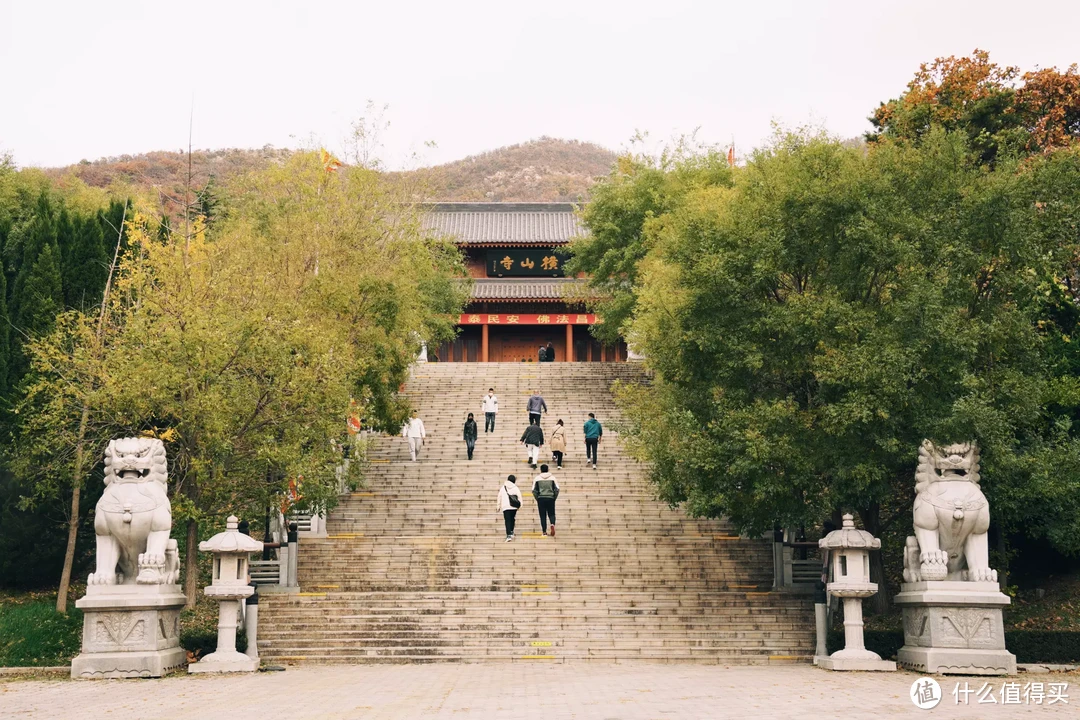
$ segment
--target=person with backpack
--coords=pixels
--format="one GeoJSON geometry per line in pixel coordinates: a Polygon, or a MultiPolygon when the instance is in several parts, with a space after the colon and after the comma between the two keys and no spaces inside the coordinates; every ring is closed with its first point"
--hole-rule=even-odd
{"type": "Polygon", "coordinates": [[[556,465],[558,470],[562,470],[562,465],[563,455],[566,450],[566,438],[563,420],[559,419],[549,438],[549,442],[552,455],[552,460],[556,465]]]}
{"type": "Polygon", "coordinates": [[[597,468],[598,445],[600,444],[602,438],[603,432],[601,424],[595,419],[595,414],[590,412],[588,415],[589,419],[584,424],[584,432],[586,448],[586,465],[591,459],[593,470],[597,468]]]}
{"type": "Polygon", "coordinates": [[[478,433],[477,425],[474,419],[473,413],[469,413],[463,429],[463,435],[467,448],[468,459],[472,460],[478,433]]]}
{"type": "Polygon", "coordinates": [[[499,490],[497,498],[497,511],[502,513],[506,532],[506,542],[511,542],[515,536],[515,528],[516,512],[521,506],[522,497],[520,489],[516,485],[516,479],[515,475],[509,475],[499,490]]]}
{"type": "Polygon", "coordinates": [[[546,413],[548,409],[540,391],[536,390],[530,397],[527,402],[527,409],[530,424],[540,425],[541,417],[542,412],[546,413]]]}
{"type": "Polygon", "coordinates": [[[538,353],[538,362],[542,363],[547,361],[547,352],[544,346],[540,345],[538,353]]]}
{"type": "Polygon", "coordinates": [[[539,452],[544,443],[544,434],[539,424],[534,425],[531,422],[526,428],[519,441],[528,449],[528,461],[534,470],[537,466],[539,452]]]}
{"type": "Polygon", "coordinates": [[[540,473],[534,480],[532,487],[532,495],[536,500],[540,516],[542,533],[551,537],[555,537],[555,524],[556,520],[555,505],[560,489],[556,479],[549,471],[548,465],[544,464],[540,468],[540,473]],[[547,524],[550,518],[550,530],[547,524]]]}
{"type": "Polygon", "coordinates": [[[496,417],[498,410],[498,399],[494,392],[494,388],[489,388],[488,394],[482,399],[482,410],[485,415],[485,433],[489,432],[494,432],[496,417]]]}

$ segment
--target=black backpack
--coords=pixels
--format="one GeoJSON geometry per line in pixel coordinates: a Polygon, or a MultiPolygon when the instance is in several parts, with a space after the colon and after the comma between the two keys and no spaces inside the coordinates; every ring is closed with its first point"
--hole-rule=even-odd
{"type": "Polygon", "coordinates": [[[508,488],[504,483],[503,488],[507,495],[510,505],[515,509],[519,509],[521,506],[521,500],[519,495],[509,493],[508,488]]]}

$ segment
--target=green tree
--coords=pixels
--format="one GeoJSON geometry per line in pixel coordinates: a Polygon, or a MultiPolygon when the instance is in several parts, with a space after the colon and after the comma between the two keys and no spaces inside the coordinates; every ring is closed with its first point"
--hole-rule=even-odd
{"type": "Polygon", "coordinates": [[[51,202],[47,193],[43,190],[38,196],[32,210],[28,213],[28,217],[12,228],[5,249],[8,260],[14,271],[14,280],[11,297],[13,317],[18,318],[22,312],[23,298],[27,291],[27,279],[43,249],[47,246],[56,247],[56,223],[51,202]]]}
{"type": "Polygon", "coordinates": [[[17,309],[13,318],[13,325],[22,338],[11,364],[12,375],[10,381],[14,384],[21,379],[29,367],[29,359],[25,349],[25,343],[36,336],[46,334],[52,329],[56,316],[63,308],[63,290],[61,276],[59,252],[54,242],[47,242],[29,265],[21,270],[17,281],[16,292],[17,309]]]}
{"type": "Polygon", "coordinates": [[[109,201],[109,206],[98,217],[102,227],[103,236],[110,239],[106,246],[112,247],[111,239],[121,235],[121,254],[127,253],[128,247],[127,229],[124,221],[125,215],[130,219],[133,209],[133,204],[130,199],[124,202],[114,199],[109,201]]]}
{"type": "Polygon", "coordinates": [[[79,219],[77,214],[73,217],[64,203],[59,201],[59,211],[56,216],[55,227],[55,240],[61,262],[62,276],[66,276],[69,263],[69,257],[76,241],[76,225],[79,219]]]}
{"type": "Polygon", "coordinates": [[[599,300],[594,301],[594,309],[604,320],[592,329],[596,336],[611,343],[626,335],[625,324],[632,314],[636,301],[636,282],[640,263],[652,247],[652,240],[668,212],[680,205],[690,193],[702,188],[728,188],[732,181],[732,173],[723,154],[711,149],[703,149],[691,140],[683,139],[673,148],[664,150],[658,157],[643,153],[620,156],[607,181],[594,187],[593,200],[582,209],[582,219],[589,233],[571,243],[567,273],[571,276],[582,271],[589,273],[589,286],[599,300]]]}
{"type": "MultiPolygon", "coordinates": [[[[915,144],[881,144],[868,154],[822,137],[786,134],[752,156],[731,187],[700,187],[642,228],[648,250],[636,266],[633,313],[626,326],[656,374],[650,386],[624,388],[619,396],[628,416],[627,438],[635,455],[650,462],[662,497],[701,515],[726,516],[751,534],[782,526],[816,525],[840,508],[856,510],[867,529],[880,535],[893,522],[909,522],[915,452],[924,436],[941,441],[975,438],[984,449],[984,482],[998,528],[1052,537],[1062,552],[1080,553],[1076,450],[1077,381],[1048,350],[1046,293],[1062,283],[1062,270],[1078,253],[1076,233],[1067,229],[1080,195],[1071,195],[1060,176],[1080,178],[1075,156],[985,171],[964,136],[937,128],[915,144]]],[[[884,581],[879,557],[873,575],[884,581]]]]}
{"type": "Polygon", "coordinates": [[[209,230],[221,218],[222,208],[218,185],[212,173],[206,183],[196,194],[195,209],[202,218],[205,225],[209,230]]]}
{"type": "Polygon", "coordinates": [[[165,243],[169,241],[172,232],[171,223],[167,215],[162,215],[158,222],[158,227],[157,236],[159,241],[165,243]]]}
{"type": "MultiPolygon", "coordinates": [[[[89,453],[119,432],[152,432],[167,441],[174,520],[185,532],[190,550],[197,547],[199,524],[234,512],[251,518],[281,498],[290,479],[301,481],[305,503],[330,507],[336,497],[338,453],[331,441],[340,437],[352,398],[358,401],[369,421],[397,429],[408,409],[396,393],[423,339],[434,343],[453,334],[452,313],[459,312],[466,295],[454,278],[464,270],[454,247],[426,241],[416,214],[387,191],[377,174],[362,169],[329,173],[314,154],[297,154],[283,165],[248,177],[232,189],[230,211],[210,238],[196,217],[190,236],[172,236],[163,244],[140,212],[127,224],[130,248],[117,275],[100,334],[82,313],[65,313],[55,332],[32,344],[36,380],[20,403],[19,468],[40,470],[36,486],[42,497],[58,491],[55,478],[86,477],[70,449],[81,436],[89,453]]],[[[186,554],[185,589],[192,603],[196,593],[195,552],[186,554]]]]}
{"type": "Polygon", "coordinates": [[[109,264],[111,259],[106,249],[103,221],[100,216],[76,216],[73,225],[72,243],[66,252],[63,282],[65,301],[68,308],[95,308],[100,302],[108,273],[109,264]]]}
{"type": "Polygon", "coordinates": [[[10,357],[10,331],[11,325],[7,302],[7,284],[5,274],[0,270],[0,398],[6,398],[8,394],[8,384],[10,357]]]}

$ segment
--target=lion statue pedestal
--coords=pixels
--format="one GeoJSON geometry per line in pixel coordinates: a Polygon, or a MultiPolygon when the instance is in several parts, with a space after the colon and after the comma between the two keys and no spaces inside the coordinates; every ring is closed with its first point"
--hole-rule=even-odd
{"type": "Polygon", "coordinates": [[[105,453],[105,492],[95,508],[96,569],[88,578],[87,594],[75,604],[85,614],[81,654],[72,661],[72,678],[106,678],[159,677],[186,664],[186,655],[179,643],[179,616],[187,601],[178,584],[179,566],[176,542],[171,539],[171,508],[167,493],[167,469],[164,445],[160,440],[148,438],[125,438],[111,441],[105,453]]]}
{"type": "Polygon", "coordinates": [[[988,503],[979,486],[979,452],[974,442],[938,448],[928,440],[921,445],[913,513],[915,536],[908,537],[904,554],[904,582],[894,602],[903,608],[905,643],[896,656],[901,667],[928,673],[979,675],[1015,675],[1017,659],[1005,648],[1002,609],[1012,601],[998,589],[996,571],[990,569],[987,535],[990,519],[988,503]]]}

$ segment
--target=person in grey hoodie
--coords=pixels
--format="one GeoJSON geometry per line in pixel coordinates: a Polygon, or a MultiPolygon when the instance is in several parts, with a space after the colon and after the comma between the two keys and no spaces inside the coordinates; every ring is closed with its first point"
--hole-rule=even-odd
{"type": "Polygon", "coordinates": [[[527,408],[530,423],[539,426],[541,419],[541,412],[546,413],[548,409],[540,391],[537,389],[527,402],[527,408]]]}
{"type": "Polygon", "coordinates": [[[542,531],[545,535],[555,536],[555,523],[556,519],[555,504],[560,488],[555,477],[549,472],[548,465],[544,464],[540,468],[541,472],[534,480],[532,487],[532,495],[536,500],[539,511],[542,531]],[[550,531],[547,525],[550,518],[550,531]]]}

